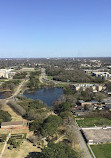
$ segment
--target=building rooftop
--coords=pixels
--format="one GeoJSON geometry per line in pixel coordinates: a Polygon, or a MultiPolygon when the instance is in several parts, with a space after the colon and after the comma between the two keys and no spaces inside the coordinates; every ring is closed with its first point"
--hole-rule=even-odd
{"type": "Polygon", "coordinates": [[[16,121],[14,122],[2,122],[1,125],[2,126],[15,125],[23,125],[23,121],[16,121]]]}
{"type": "Polygon", "coordinates": [[[95,100],[87,101],[79,100],[79,103],[92,103],[96,104],[99,103],[99,102],[95,100]]]}

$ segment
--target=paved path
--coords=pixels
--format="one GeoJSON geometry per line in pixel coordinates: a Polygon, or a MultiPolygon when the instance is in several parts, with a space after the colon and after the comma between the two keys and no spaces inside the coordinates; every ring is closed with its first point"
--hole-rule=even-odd
{"type": "Polygon", "coordinates": [[[15,97],[19,94],[23,87],[26,83],[28,80],[28,78],[24,79],[16,89],[17,90],[13,93],[15,94],[11,94],[13,95],[5,99],[1,99],[0,98],[1,102],[6,103],[12,99],[14,99],[14,97],[15,97]]]}
{"type": "Polygon", "coordinates": [[[58,143],[62,141],[65,136],[66,135],[62,135],[62,136],[58,138],[55,142],[56,143],[58,143]]]}
{"type": "Polygon", "coordinates": [[[9,139],[11,136],[11,130],[7,137],[4,145],[2,151],[0,155],[0,158],[2,158],[4,152],[7,145],[7,143],[9,139]]]}

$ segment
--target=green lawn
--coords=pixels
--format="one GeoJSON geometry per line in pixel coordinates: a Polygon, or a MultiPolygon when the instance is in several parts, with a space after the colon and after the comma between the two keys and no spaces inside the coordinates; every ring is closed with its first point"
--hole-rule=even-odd
{"type": "Polygon", "coordinates": [[[93,118],[85,118],[82,120],[77,120],[78,125],[80,126],[78,127],[88,127],[99,126],[103,126],[107,125],[105,126],[111,125],[111,120],[110,120],[106,118],[97,117],[93,118]]]}
{"type": "Polygon", "coordinates": [[[0,79],[0,82],[4,82],[8,80],[6,79],[0,79]]]}
{"type": "Polygon", "coordinates": [[[52,76],[47,76],[47,79],[50,80],[54,77],[52,76]]]}
{"type": "Polygon", "coordinates": [[[3,149],[4,143],[0,142],[0,154],[2,150],[3,149]]]}
{"type": "Polygon", "coordinates": [[[102,145],[92,145],[91,147],[96,157],[97,158],[111,158],[111,144],[102,144],[104,145],[100,144],[102,145]]]}

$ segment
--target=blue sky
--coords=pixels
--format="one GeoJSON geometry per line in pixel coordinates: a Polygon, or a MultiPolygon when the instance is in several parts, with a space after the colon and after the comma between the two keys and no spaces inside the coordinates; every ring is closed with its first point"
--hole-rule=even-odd
{"type": "Polygon", "coordinates": [[[0,0],[0,57],[81,57],[86,56],[84,57],[97,56],[111,56],[111,0],[0,0]]]}

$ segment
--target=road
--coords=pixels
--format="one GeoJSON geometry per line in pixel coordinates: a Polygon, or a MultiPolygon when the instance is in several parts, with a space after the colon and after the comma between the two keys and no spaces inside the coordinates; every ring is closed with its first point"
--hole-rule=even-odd
{"type": "Polygon", "coordinates": [[[92,158],[92,157],[85,142],[80,131],[80,129],[78,125],[77,126],[77,122],[74,126],[73,124],[72,127],[74,130],[78,139],[81,149],[83,152],[84,158],[92,158]]]}
{"type": "Polygon", "coordinates": [[[16,89],[16,91],[12,94],[13,95],[5,99],[1,99],[2,102],[6,103],[12,99],[14,99],[14,97],[15,97],[19,94],[23,87],[26,83],[28,80],[28,78],[27,78],[23,80],[16,89]]]}
{"type": "MultiPolygon", "coordinates": [[[[82,157],[85,158],[92,158],[92,157],[85,142],[83,138],[79,128],[77,124],[74,123],[73,125],[72,122],[69,126],[68,124],[67,127],[70,131],[72,133],[73,133],[72,139],[74,136],[74,139],[76,138],[78,143],[79,143],[79,144],[81,151],[79,152],[82,152],[82,157]]],[[[75,143],[75,140],[72,140],[74,141],[75,143]]]]}
{"type": "Polygon", "coordinates": [[[11,136],[11,131],[10,131],[7,137],[3,147],[2,151],[0,155],[0,158],[2,158],[4,152],[7,145],[7,143],[9,139],[11,136]]]}
{"type": "Polygon", "coordinates": [[[39,80],[42,84],[44,80],[47,80],[47,75],[46,77],[45,69],[43,68],[41,68],[41,74],[39,78],[39,80]]]}

